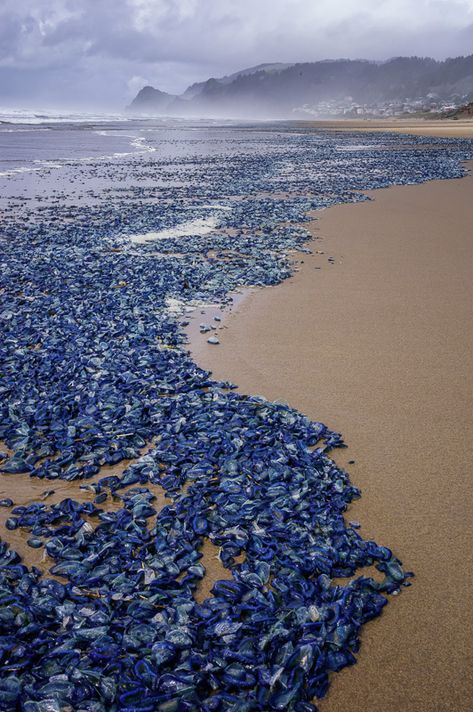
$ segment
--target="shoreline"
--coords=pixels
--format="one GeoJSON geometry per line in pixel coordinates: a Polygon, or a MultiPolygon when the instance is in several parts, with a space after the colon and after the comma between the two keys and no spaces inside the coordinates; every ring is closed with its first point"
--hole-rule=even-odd
{"type": "Polygon", "coordinates": [[[415,584],[387,607],[381,617],[364,628],[358,664],[335,676],[327,698],[320,703],[321,712],[337,712],[349,705],[353,712],[381,709],[385,712],[467,711],[473,692],[472,654],[467,622],[471,616],[466,600],[473,583],[468,521],[471,513],[468,468],[472,448],[469,442],[472,394],[470,385],[473,347],[471,323],[473,244],[471,240],[473,174],[465,177],[367,192],[374,201],[335,206],[320,212],[310,228],[314,237],[323,236],[309,244],[315,254],[298,254],[301,270],[277,287],[255,291],[226,317],[220,346],[207,345],[205,335],[197,335],[190,344],[193,359],[217,378],[235,381],[241,393],[259,393],[271,400],[285,400],[296,409],[342,433],[349,449],[331,453],[338,464],[348,469],[353,484],[362,488],[362,498],[349,507],[348,518],[361,521],[361,534],[387,544],[416,575],[415,584]]]}

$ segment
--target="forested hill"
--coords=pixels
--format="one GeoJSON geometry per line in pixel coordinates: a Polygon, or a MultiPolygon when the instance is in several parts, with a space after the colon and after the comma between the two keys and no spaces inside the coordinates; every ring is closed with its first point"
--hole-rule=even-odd
{"type": "Polygon", "coordinates": [[[143,88],[128,108],[135,113],[183,115],[286,118],[312,112],[329,115],[357,105],[379,107],[406,102],[420,103],[451,101],[460,105],[473,100],[473,55],[438,61],[430,58],[400,57],[384,62],[345,59],[294,64],[264,64],[241,71],[229,76],[214,78],[192,85],[180,96],[165,93],[149,86],[143,88]]]}

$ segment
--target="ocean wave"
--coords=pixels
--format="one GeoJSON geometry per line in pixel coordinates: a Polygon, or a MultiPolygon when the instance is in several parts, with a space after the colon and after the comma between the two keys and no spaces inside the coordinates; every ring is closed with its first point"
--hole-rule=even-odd
{"type": "Polygon", "coordinates": [[[0,177],[7,177],[19,174],[38,171],[41,170],[41,167],[18,167],[18,168],[6,170],[7,171],[0,171],[0,177]]]}
{"type": "Polygon", "coordinates": [[[17,109],[0,110],[0,123],[17,124],[28,124],[35,125],[47,123],[78,123],[91,122],[95,123],[118,122],[128,122],[130,118],[119,114],[106,114],[82,112],[77,112],[65,113],[50,111],[37,111],[17,109]]]}

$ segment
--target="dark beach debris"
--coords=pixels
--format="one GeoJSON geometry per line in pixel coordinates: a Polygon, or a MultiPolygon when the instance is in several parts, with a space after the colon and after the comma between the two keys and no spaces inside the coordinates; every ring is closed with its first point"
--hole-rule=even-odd
{"type": "Polygon", "coordinates": [[[0,465],[8,482],[29,475],[46,480],[79,481],[78,492],[93,501],[38,502],[17,506],[7,497],[0,504],[9,508],[6,530],[25,533],[30,547],[43,547],[52,578],[24,565],[4,541],[0,546],[0,709],[153,712],[283,710],[309,712],[328,689],[330,674],[356,662],[362,625],[380,613],[389,595],[408,585],[410,576],[389,549],[359,536],[357,522],[346,523],[344,516],[351,501],[360,495],[347,476],[329,457],[330,449],[344,445],[339,435],[284,405],[234,393],[231,384],[215,381],[190,360],[181,328],[187,307],[230,302],[229,293],[239,287],[276,284],[293,273],[290,252],[306,249],[308,211],[365,198],[361,190],[463,175],[460,161],[473,156],[470,143],[394,136],[363,136],[364,150],[340,152],[338,147],[358,145],[358,136],[279,130],[227,133],[225,138],[233,159],[229,161],[217,131],[214,153],[203,153],[194,131],[179,156],[153,155],[152,159],[74,167],[83,178],[111,180],[119,187],[92,194],[93,200],[61,202],[65,194],[29,213],[8,212],[1,248],[0,317],[2,324],[2,369],[0,387],[0,438],[12,452],[0,465]],[[213,232],[136,244],[129,237],[168,229],[186,222],[190,216],[204,220],[218,216],[213,232]],[[229,578],[215,580],[211,595],[197,603],[198,586],[213,572],[201,563],[203,544],[211,541],[229,578]],[[102,466],[133,460],[121,474],[100,475],[102,466]],[[382,579],[356,575],[365,566],[376,566],[382,579]],[[151,439],[154,447],[139,456],[151,439]],[[426,143],[443,147],[431,152],[426,143]]]}

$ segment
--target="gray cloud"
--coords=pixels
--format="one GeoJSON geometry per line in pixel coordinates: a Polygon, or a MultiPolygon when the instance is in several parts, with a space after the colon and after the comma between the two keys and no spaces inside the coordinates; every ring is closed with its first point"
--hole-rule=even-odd
{"type": "Polygon", "coordinates": [[[120,107],[130,99],[142,82],[149,82],[166,91],[180,92],[191,82],[227,73],[262,62],[273,61],[293,62],[342,57],[382,59],[401,54],[429,55],[438,58],[473,53],[473,0],[268,0],[108,0],[3,0],[0,15],[0,104],[42,101],[46,104],[120,107]]]}

